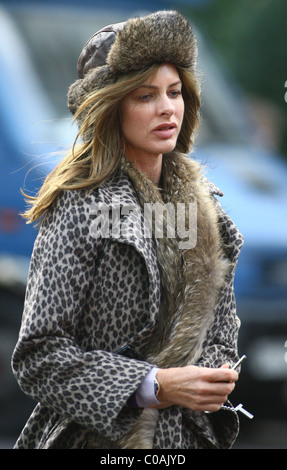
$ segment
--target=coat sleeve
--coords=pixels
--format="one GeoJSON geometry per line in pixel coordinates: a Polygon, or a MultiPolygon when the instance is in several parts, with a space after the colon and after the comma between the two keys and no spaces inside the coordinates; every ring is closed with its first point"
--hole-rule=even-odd
{"type": "Polygon", "coordinates": [[[223,210],[217,200],[215,200],[219,215],[219,224],[226,256],[230,259],[231,266],[230,270],[220,294],[215,311],[214,319],[212,324],[208,331],[203,347],[202,354],[198,364],[206,367],[219,367],[225,363],[234,364],[238,359],[238,337],[240,326],[240,320],[237,315],[235,294],[234,289],[234,277],[240,251],[243,244],[243,237],[233,222],[223,210]]]}
{"type": "MultiPolygon", "coordinates": [[[[65,191],[58,199],[55,205],[43,222],[34,246],[30,267],[22,322],[19,337],[12,357],[12,368],[20,386],[26,394],[63,418],[67,418],[89,429],[95,430],[107,437],[120,438],[133,423],[124,420],[126,402],[152,367],[149,363],[135,360],[108,351],[93,350],[87,336],[87,344],[82,338],[86,336],[81,331],[81,341],[78,337],[82,311],[90,284],[94,281],[95,266],[103,248],[103,240],[89,238],[89,204],[81,199],[76,191],[65,191]]],[[[86,325],[87,333],[90,325],[86,325]]]]}
{"type": "MultiPolygon", "coordinates": [[[[203,367],[220,367],[226,363],[231,365],[238,360],[238,337],[240,326],[240,321],[237,315],[234,288],[234,276],[239,254],[243,243],[243,238],[241,234],[230,218],[224,212],[218,202],[216,202],[219,214],[219,222],[221,229],[222,238],[224,243],[226,256],[230,259],[231,267],[229,274],[221,291],[215,311],[214,320],[207,333],[203,346],[201,356],[196,364],[203,367]]],[[[222,409],[216,413],[206,414],[188,410],[187,413],[201,430],[206,439],[218,448],[231,448],[238,434],[239,428],[239,421],[236,412],[230,407],[231,403],[226,403],[230,408],[222,409]]]]}
{"type": "Polygon", "coordinates": [[[238,360],[238,336],[240,325],[240,321],[236,313],[236,303],[234,293],[233,281],[231,278],[222,290],[221,296],[218,304],[216,308],[214,320],[207,333],[201,356],[197,364],[204,367],[220,367],[224,364],[227,363],[231,365],[238,360]]]}

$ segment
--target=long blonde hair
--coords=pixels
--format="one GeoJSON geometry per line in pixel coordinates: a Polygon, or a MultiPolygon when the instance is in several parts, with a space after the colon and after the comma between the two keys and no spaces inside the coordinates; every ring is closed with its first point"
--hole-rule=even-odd
{"type": "MultiPolygon", "coordinates": [[[[145,71],[136,72],[121,76],[116,82],[93,92],[85,99],[75,114],[75,120],[85,116],[81,120],[81,125],[73,146],[63,159],[46,178],[36,197],[25,195],[26,201],[32,206],[22,215],[30,223],[38,220],[52,204],[61,191],[98,187],[114,176],[120,165],[124,154],[124,149],[121,137],[120,118],[119,112],[122,99],[129,93],[143,84],[147,78],[155,74],[160,65],[154,65],[145,71]],[[81,136],[83,142],[77,143],[81,136]]],[[[192,72],[186,69],[177,67],[183,85],[182,90],[185,107],[185,111],[182,125],[175,150],[186,154],[190,149],[198,129],[200,100],[199,95],[199,86],[196,78],[192,72]]]]}

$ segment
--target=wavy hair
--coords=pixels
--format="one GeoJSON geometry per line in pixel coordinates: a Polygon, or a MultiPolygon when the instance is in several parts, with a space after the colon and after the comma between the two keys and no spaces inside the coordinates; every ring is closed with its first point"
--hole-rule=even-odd
{"type": "MultiPolygon", "coordinates": [[[[74,117],[80,123],[78,134],[72,147],[63,159],[46,178],[41,188],[36,196],[29,196],[23,193],[30,207],[21,215],[29,222],[38,221],[55,200],[62,190],[77,190],[85,188],[94,189],[113,177],[119,168],[124,157],[124,145],[122,140],[120,124],[120,107],[122,99],[128,94],[143,84],[148,78],[156,73],[160,65],[156,64],[144,71],[135,72],[121,76],[116,82],[96,90],[84,97],[82,104],[78,108],[74,117]],[[78,142],[81,137],[82,142],[78,142]]],[[[177,67],[182,83],[182,93],[185,105],[184,115],[181,130],[179,134],[175,150],[181,153],[188,153],[192,146],[197,132],[199,121],[200,94],[198,81],[193,72],[185,68],[177,67]]]]}

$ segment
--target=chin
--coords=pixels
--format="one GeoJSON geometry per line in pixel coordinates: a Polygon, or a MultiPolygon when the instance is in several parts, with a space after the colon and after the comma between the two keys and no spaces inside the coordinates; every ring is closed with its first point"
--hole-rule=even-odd
{"type": "Polygon", "coordinates": [[[164,154],[167,154],[171,152],[175,149],[176,143],[175,143],[172,145],[166,146],[164,150],[160,153],[164,154]]]}
{"type": "Polygon", "coordinates": [[[173,142],[168,142],[160,146],[159,153],[164,154],[170,153],[170,152],[174,150],[175,147],[177,142],[175,141],[173,142]]]}

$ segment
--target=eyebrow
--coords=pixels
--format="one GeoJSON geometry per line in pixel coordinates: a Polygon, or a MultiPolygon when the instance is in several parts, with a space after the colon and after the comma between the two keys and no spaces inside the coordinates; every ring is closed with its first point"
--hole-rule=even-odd
{"type": "MultiPolygon", "coordinates": [[[[140,88],[156,89],[158,89],[158,87],[153,85],[146,85],[144,84],[139,87],[140,88]]],[[[168,88],[170,88],[177,85],[182,83],[181,80],[179,80],[169,85],[168,88]]]]}

